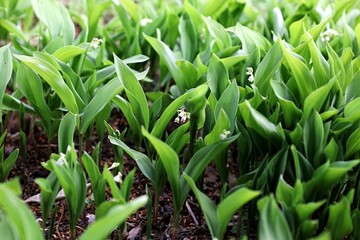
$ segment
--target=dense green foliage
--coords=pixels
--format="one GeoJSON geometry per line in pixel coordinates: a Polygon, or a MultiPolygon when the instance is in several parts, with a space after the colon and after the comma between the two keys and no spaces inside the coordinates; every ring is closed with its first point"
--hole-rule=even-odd
{"type": "MultiPolygon", "coordinates": [[[[58,192],[63,188],[68,209],[72,238],[75,238],[75,225],[84,208],[87,182],[91,183],[96,211],[95,221],[79,239],[105,239],[117,226],[121,231],[128,216],[146,204],[148,197],[144,195],[130,201],[134,170],[119,185],[116,181],[124,168],[123,154],[135,160],[138,170],[150,181],[146,191],[154,196],[147,211],[156,221],[159,197],[168,186],[172,192],[174,239],[176,238],[180,212],[190,193],[196,197],[213,240],[221,239],[231,230],[246,238],[255,228],[258,239],[360,239],[360,232],[356,227],[360,220],[360,127],[360,4],[358,0],[265,1],[219,0],[171,0],[167,1],[95,0],[66,1],[66,5],[54,0],[1,0],[0,5],[0,104],[2,115],[0,122],[0,192],[0,230],[10,239],[42,239],[41,231],[27,206],[17,197],[21,191],[17,180],[5,181],[19,154],[18,149],[5,158],[3,143],[6,136],[6,115],[14,110],[31,117],[41,126],[50,143],[57,139],[59,152],[51,154],[49,161],[42,165],[51,172],[48,177],[35,179],[41,190],[41,204],[44,230],[58,192]],[[222,185],[220,202],[215,202],[202,192],[204,172],[211,163],[215,164],[222,185]],[[114,167],[99,169],[99,152],[104,141],[111,141],[114,151],[114,167]],[[107,123],[116,110],[127,120],[128,128],[120,132],[107,123]],[[100,138],[91,157],[84,149],[95,130],[100,138]],[[227,228],[235,213],[238,217],[237,229],[227,228]],[[113,199],[105,200],[105,190],[108,185],[113,199]],[[237,179],[230,184],[229,174],[237,179]],[[109,138],[103,139],[107,130],[109,138]],[[169,126],[177,127],[171,132],[169,126]]],[[[22,146],[27,144],[22,120],[20,133],[22,146]]],[[[26,151],[21,154],[26,165],[26,151]]],[[[147,222],[151,228],[151,216],[147,222]]]]}

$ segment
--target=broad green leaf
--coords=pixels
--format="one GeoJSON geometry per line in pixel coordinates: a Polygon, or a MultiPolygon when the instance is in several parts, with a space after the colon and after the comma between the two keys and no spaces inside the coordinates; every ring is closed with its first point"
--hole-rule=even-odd
{"type": "Polygon", "coordinates": [[[234,131],[235,125],[235,121],[237,113],[240,95],[237,84],[235,80],[233,80],[233,81],[224,91],[221,95],[215,107],[214,111],[214,115],[215,119],[217,119],[220,113],[221,109],[223,109],[227,115],[230,123],[230,132],[234,131]]]}
{"type": "Polygon", "coordinates": [[[188,91],[173,101],[164,111],[156,122],[150,134],[160,139],[163,133],[163,132],[170,121],[174,116],[176,113],[180,108],[190,97],[192,93],[192,91],[188,91]]]}
{"type": "Polygon", "coordinates": [[[40,199],[40,207],[41,205],[43,219],[48,219],[50,212],[51,209],[53,209],[53,205],[59,191],[60,185],[60,184],[54,172],[51,172],[46,179],[42,178],[36,178],[35,181],[39,186],[41,190],[40,199]]]}
{"type": "Polygon", "coordinates": [[[0,106],[2,106],[6,88],[7,85],[10,80],[12,73],[13,68],[11,52],[10,51],[9,46],[5,46],[0,48],[0,70],[1,68],[0,75],[0,106]]]}
{"type": "Polygon", "coordinates": [[[26,65],[32,69],[42,77],[54,90],[58,95],[68,110],[75,114],[79,113],[78,107],[73,93],[67,85],[59,72],[52,64],[40,58],[36,57],[32,57],[20,55],[15,56],[26,65]]]}
{"type": "Polygon", "coordinates": [[[284,117],[286,127],[290,128],[294,127],[301,117],[302,113],[300,109],[299,110],[295,104],[296,100],[292,93],[283,82],[270,80],[270,83],[274,92],[280,103],[284,117]]]}
{"type": "Polygon", "coordinates": [[[23,201],[17,197],[15,193],[8,187],[4,184],[0,184],[0,193],[2,197],[0,199],[0,208],[4,211],[7,216],[7,218],[11,223],[20,239],[28,240],[39,239],[44,239],[43,235],[31,211],[23,201]]]}
{"type": "Polygon", "coordinates": [[[188,77],[184,78],[185,89],[187,90],[196,87],[197,83],[196,85],[198,79],[197,76],[198,75],[197,70],[193,64],[185,60],[180,60],[176,62],[177,65],[183,73],[185,77],[186,76],[188,77]]]}
{"type": "Polygon", "coordinates": [[[281,136],[277,129],[278,128],[263,115],[259,112],[253,108],[247,100],[245,100],[245,102],[239,105],[240,111],[243,118],[247,127],[251,128],[259,134],[266,139],[273,141],[275,140],[277,141],[281,140],[281,136]]]}
{"type": "Polygon", "coordinates": [[[111,80],[97,91],[94,97],[85,108],[84,111],[83,115],[81,119],[81,123],[80,132],[84,134],[88,127],[97,115],[114,97],[124,89],[124,86],[119,82],[118,78],[115,78],[111,80]]]}
{"type": "Polygon", "coordinates": [[[133,159],[135,160],[139,168],[144,175],[153,182],[156,183],[156,172],[155,168],[149,158],[144,154],[140,152],[133,150],[120,140],[112,136],[108,136],[111,143],[120,147],[133,159]]]}
{"type": "Polygon", "coordinates": [[[64,6],[58,2],[54,0],[31,0],[33,10],[38,18],[47,28],[51,35],[51,39],[55,39],[59,36],[64,36],[65,44],[71,44],[74,38],[75,32],[75,28],[73,24],[69,24],[71,18],[70,17],[68,12],[64,6]]]}
{"type": "Polygon", "coordinates": [[[340,58],[333,48],[328,44],[327,45],[327,51],[329,59],[330,69],[330,75],[331,77],[335,77],[337,78],[339,83],[342,90],[345,91],[347,86],[345,83],[346,78],[345,69],[340,58]]]}
{"type": "Polygon", "coordinates": [[[227,57],[220,59],[223,64],[224,64],[227,69],[229,69],[240,62],[247,59],[250,56],[248,55],[237,55],[233,56],[227,57]]]}
{"type": "Polygon", "coordinates": [[[0,175],[0,182],[2,182],[6,181],[6,180],[18,158],[19,153],[19,149],[15,149],[15,150],[11,152],[11,154],[3,161],[5,162],[0,163],[1,174],[0,175]]]}
{"type": "Polygon", "coordinates": [[[352,232],[353,228],[352,220],[351,215],[351,205],[353,201],[354,193],[354,189],[347,194],[347,195],[343,197],[341,201],[330,206],[329,209],[329,215],[327,227],[331,230],[332,235],[332,239],[337,240],[341,240],[345,238],[346,236],[352,232]]]}
{"type": "Polygon", "coordinates": [[[293,239],[291,233],[289,226],[283,214],[279,208],[273,196],[268,196],[258,201],[257,205],[260,212],[259,240],[267,239],[271,239],[284,240],[293,239]]]}
{"type": "Polygon", "coordinates": [[[3,18],[0,18],[0,26],[4,29],[8,31],[9,33],[13,34],[18,37],[24,41],[27,41],[24,32],[17,26],[12,22],[7,19],[3,18]]]}
{"type": "Polygon", "coordinates": [[[185,59],[189,61],[193,61],[197,53],[198,47],[198,39],[196,31],[194,26],[191,20],[187,14],[183,14],[180,19],[179,26],[180,39],[180,43],[182,54],[182,55],[185,59]]]}
{"type": "MultiPolygon", "coordinates": [[[[229,47],[231,47],[231,40],[230,36],[223,26],[221,24],[214,20],[209,17],[202,16],[203,20],[211,36],[215,39],[219,49],[225,49],[229,47]]],[[[221,1],[216,1],[219,2],[221,1]]]]}
{"type": "Polygon", "coordinates": [[[291,45],[295,47],[296,47],[299,45],[301,38],[304,33],[304,25],[307,24],[307,16],[304,17],[297,21],[292,23],[289,28],[290,34],[290,38],[289,40],[291,45]]]}
{"type": "Polygon", "coordinates": [[[134,114],[137,117],[138,121],[142,120],[141,123],[147,130],[149,126],[149,109],[146,97],[141,85],[134,75],[130,68],[119,58],[114,54],[115,62],[115,66],[116,72],[124,88],[130,103],[133,108],[134,114]]]}
{"type": "Polygon", "coordinates": [[[178,155],[180,152],[187,143],[189,143],[190,138],[190,134],[188,132],[190,124],[190,122],[188,122],[180,126],[169,135],[166,139],[166,143],[170,146],[175,150],[178,155]]]}
{"type": "MultiPolygon", "coordinates": [[[[313,61],[314,78],[318,87],[325,85],[328,81],[330,74],[330,66],[329,64],[323,56],[319,49],[316,45],[314,41],[309,41],[308,47],[311,55],[312,63],[313,61]]],[[[307,37],[306,41],[312,38],[308,35],[311,35],[307,32],[303,35],[307,37]]]]}
{"type": "Polygon", "coordinates": [[[246,52],[244,53],[251,54],[258,46],[262,52],[266,52],[270,49],[271,45],[269,41],[261,34],[247,27],[242,25],[238,22],[236,26],[233,30],[234,32],[238,37],[241,41],[242,45],[242,49],[246,52]]]}
{"type": "Polygon", "coordinates": [[[281,42],[280,37],[271,48],[265,56],[264,58],[259,65],[255,73],[254,78],[255,76],[254,84],[258,87],[259,91],[263,96],[267,96],[269,87],[269,82],[270,80],[278,69],[282,61],[283,57],[283,53],[281,47],[281,42]]]}
{"type": "Polygon", "coordinates": [[[207,146],[208,145],[209,145],[217,142],[221,140],[221,133],[222,135],[224,131],[228,131],[231,125],[228,117],[226,113],[223,109],[221,109],[215,124],[211,132],[207,135],[206,136],[204,140],[207,146]]]}
{"type": "Polygon", "coordinates": [[[347,104],[354,99],[360,97],[360,92],[357,90],[360,89],[360,72],[357,72],[356,74],[350,82],[346,89],[345,94],[345,100],[346,104],[347,104]]]}
{"type": "Polygon", "coordinates": [[[209,65],[207,76],[207,80],[209,87],[211,91],[218,100],[222,94],[228,86],[229,84],[229,80],[228,71],[224,64],[221,61],[215,54],[212,54],[209,65]]]}
{"type": "Polygon", "coordinates": [[[216,16],[221,14],[221,12],[225,10],[227,5],[228,0],[209,0],[204,7],[203,12],[202,10],[203,15],[208,16],[216,16]]]}
{"type": "Polygon", "coordinates": [[[217,216],[216,207],[214,203],[212,202],[210,198],[209,198],[197,188],[193,179],[185,173],[184,172],[183,176],[186,180],[194,193],[200,205],[202,212],[203,213],[208,227],[211,234],[213,238],[218,237],[219,237],[217,233],[217,232],[219,228],[219,220],[217,216]]]}
{"type": "Polygon", "coordinates": [[[68,112],[63,118],[59,126],[58,133],[58,147],[59,153],[66,153],[66,151],[68,147],[69,146],[73,147],[74,145],[74,139],[73,141],[76,125],[76,115],[75,115],[70,112],[68,112]]]}
{"type": "Polygon", "coordinates": [[[310,93],[316,89],[316,84],[308,68],[301,59],[302,59],[300,56],[285,47],[284,44],[280,44],[284,54],[284,58],[285,58],[288,64],[289,70],[291,70],[293,76],[297,87],[297,92],[293,94],[298,95],[302,103],[304,102],[306,98],[310,93]]]}
{"type": "Polygon", "coordinates": [[[329,189],[331,187],[336,183],[349,171],[360,163],[360,160],[353,160],[351,161],[339,161],[331,163],[331,165],[329,161],[318,167],[313,176],[313,178],[304,184],[304,197],[305,201],[312,199],[317,199],[323,196],[329,189]]]}
{"type": "Polygon", "coordinates": [[[22,63],[20,63],[18,69],[16,80],[18,84],[20,90],[34,108],[38,116],[42,119],[42,123],[44,127],[47,131],[50,131],[51,119],[52,112],[51,110],[45,101],[42,82],[39,76],[32,70],[28,67],[22,63]]]}
{"type": "MultiPolygon", "coordinates": [[[[227,147],[240,136],[235,134],[235,136],[229,137],[225,140],[217,142],[214,144],[206,146],[197,151],[190,160],[183,172],[185,173],[195,181],[197,181],[206,168],[214,158],[217,153],[223,151],[227,147]]],[[[186,199],[190,190],[190,188],[182,174],[180,181],[181,188],[181,203],[185,202],[186,199]]]]}
{"type": "Polygon", "coordinates": [[[112,231],[116,229],[117,226],[125,222],[130,215],[137,210],[145,205],[148,199],[148,196],[142,196],[135,199],[130,202],[120,205],[116,205],[110,208],[106,215],[97,220],[85,230],[85,232],[80,236],[79,240],[96,239],[105,239],[112,231]]]}
{"type": "Polygon", "coordinates": [[[359,106],[360,108],[360,97],[358,97],[354,99],[347,104],[344,109],[344,117],[352,120],[353,121],[357,121],[360,117],[359,106]]]}
{"type": "Polygon", "coordinates": [[[303,201],[303,190],[301,182],[298,179],[295,184],[295,187],[290,186],[284,179],[282,175],[281,175],[277,185],[276,192],[276,198],[279,203],[284,207],[289,208],[295,206],[303,201]]]}
{"type": "Polygon", "coordinates": [[[155,38],[148,36],[145,34],[143,34],[144,37],[155,50],[161,58],[162,58],[168,69],[172,75],[176,84],[182,92],[183,91],[185,90],[185,85],[184,78],[187,76],[184,76],[182,71],[180,69],[176,64],[177,61],[180,60],[171,50],[165,43],[155,38]]]}
{"type": "Polygon", "coordinates": [[[304,145],[307,158],[311,161],[314,167],[317,168],[320,163],[320,158],[323,151],[324,137],[324,130],[323,123],[321,117],[317,111],[313,110],[304,125],[303,138],[304,145]]]}
{"type": "Polygon", "coordinates": [[[355,154],[359,153],[360,149],[360,128],[358,128],[351,134],[346,143],[345,157],[346,159],[355,154]]]}
{"type": "Polygon", "coordinates": [[[224,235],[226,231],[227,226],[229,222],[237,210],[250,201],[260,195],[261,191],[255,191],[245,188],[239,188],[233,192],[220,202],[216,211],[219,225],[218,224],[217,235],[220,237],[224,235]]]}
{"type": "Polygon", "coordinates": [[[313,110],[317,111],[318,112],[320,111],[327,97],[328,97],[331,90],[336,82],[336,78],[332,78],[328,83],[312,92],[309,96],[306,97],[304,104],[304,110],[302,118],[302,122],[306,121],[313,110]]]}
{"type": "Polygon", "coordinates": [[[330,162],[334,162],[338,160],[338,156],[340,148],[339,144],[338,144],[334,138],[331,138],[330,142],[327,145],[324,150],[324,153],[327,158],[327,160],[330,160],[330,162]]]}
{"type": "Polygon", "coordinates": [[[180,203],[180,194],[179,171],[179,161],[178,156],[174,150],[168,145],[152,135],[142,126],[142,134],[146,137],[156,150],[163,165],[165,169],[171,186],[174,202],[174,214],[178,214],[181,208],[180,203]]]}
{"type": "Polygon", "coordinates": [[[295,206],[295,211],[296,211],[300,221],[301,222],[305,221],[307,219],[318,209],[327,201],[325,200],[317,202],[302,203],[295,206]]]}
{"type": "Polygon", "coordinates": [[[139,123],[134,114],[132,107],[128,101],[124,98],[118,95],[113,98],[113,102],[119,107],[121,111],[124,115],[130,127],[130,128],[134,135],[136,135],[136,136],[140,134],[140,127],[139,123]]]}
{"type": "Polygon", "coordinates": [[[65,46],[59,49],[55,52],[54,52],[53,56],[63,62],[67,62],[71,59],[77,56],[86,52],[86,49],[77,46],[71,45],[67,45],[69,46],[65,46]]]}

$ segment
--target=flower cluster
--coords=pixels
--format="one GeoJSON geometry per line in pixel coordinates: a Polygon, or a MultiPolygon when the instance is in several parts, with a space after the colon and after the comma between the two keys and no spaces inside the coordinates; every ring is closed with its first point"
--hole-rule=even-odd
{"type": "Polygon", "coordinates": [[[324,42],[329,42],[333,36],[339,36],[339,34],[336,30],[332,29],[329,29],[324,32],[320,34],[321,41],[324,42]]]}
{"type": "Polygon", "coordinates": [[[181,123],[179,122],[185,123],[189,118],[190,120],[190,113],[185,111],[185,109],[182,109],[177,111],[178,115],[175,119],[174,122],[177,123],[181,123]]]}
{"type": "Polygon", "coordinates": [[[153,22],[153,20],[148,18],[143,18],[145,19],[141,19],[140,22],[140,26],[144,27],[145,26],[153,22]]]}
{"type": "Polygon", "coordinates": [[[90,44],[90,48],[91,47],[95,49],[97,49],[103,41],[102,39],[94,38],[93,38],[90,44]]]}
{"type": "Polygon", "coordinates": [[[248,78],[248,80],[251,84],[252,83],[254,82],[253,68],[251,67],[247,67],[247,70],[246,75],[250,76],[248,78]]]}
{"type": "Polygon", "coordinates": [[[224,129],[222,133],[220,135],[220,139],[222,140],[226,140],[227,138],[231,133],[231,132],[225,129],[224,129]]]}
{"type": "Polygon", "coordinates": [[[60,153],[60,157],[59,158],[56,162],[56,164],[60,166],[67,165],[67,162],[66,157],[64,153],[60,153]]]}

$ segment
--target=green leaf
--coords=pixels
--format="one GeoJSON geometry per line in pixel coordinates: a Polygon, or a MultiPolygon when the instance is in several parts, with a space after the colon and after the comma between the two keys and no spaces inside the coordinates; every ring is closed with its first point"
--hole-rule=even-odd
{"type": "Polygon", "coordinates": [[[203,213],[208,227],[211,234],[213,238],[218,237],[217,233],[219,226],[219,220],[217,216],[216,207],[214,203],[212,202],[210,198],[209,198],[196,187],[195,183],[191,177],[190,177],[185,173],[184,172],[183,176],[186,180],[194,193],[200,205],[202,212],[203,213]]]}
{"type": "Polygon", "coordinates": [[[76,115],[75,115],[70,112],[68,112],[63,118],[59,126],[58,133],[58,147],[59,153],[66,153],[66,151],[68,147],[69,146],[73,147],[74,143],[73,139],[75,131],[76,125],[76,115]]]}
{"type": "Polygon", "coordinates": [[[53,207],[54,202],[59,191],[60,185],[60,184],[54,172],[51,172],[46,179],[42,178],[36,178],[35,181],[39,186],[41,190],[40,199],[40,204],[42,212],[43,219],[46,220],[48,219],[50,211],[53,207]]]}
{"type": "Polygon", "coordinates": [[[217,119],[220,113],[221,109],[223,109],[227,115],[230,123],[230,132],[234,131],[235,125],[235,121],[237,113],[240,95],[236,81],[234,80],[224,91],[221,95],[217,103],[216,104],[214,111],[214,115],[215,119],[217,119]]]}
{"type": "Polygon", "coordinates": [[[302,111],[295,105],[296,100],[292,93],[284,83],[279,81],[275,81],[271,80],[270,83],[274,92],[280,103],[284,117],[286,127],[290,128],[290,129],[294,127],[298,122],[302,115],[302,111]]]}
{"type": "Polygon", "coordinates": [[[284,54],[284,58],[287,60],[289,70],[291,70],[296,86],[297,86],[296,93],[293,91],[295,95],[297,95],[302,103],[304,102],[306,98],[310,93],[316,89],[316,84],[310,72],[310,71],[303,61],[301,56],[293,52],[284,46],[284,44],[280,44],[284,54]]]}
{"type": "Polygon", "coordinates": [[[140,208],[145,205],[148,200],[148,197],[144,195],[133,200],[131,202],[120,205],[116,205],[110,208],[106,215],[97,220],[86,229],[84,233],[80,236],[79,240],[96,239],[105,239],[112,231],[116,229],[117,226],[125,222],[128,217],[134,212],[140,208]]]}
{"type": "Polygon", "coordinates": [[[305,123],[303,135],[303,140],[305,148],[305,152],[308,159],[313,161],[312,162],[313,165],[316,169],[320,162],[320,157],[323,151],[324,137],[324,129],[322,120],[320,115],[314,109],[305,123]]]}
{"type": "Polygon", "coordinates": [[[117,78],[113,78],[115,79],[110,80],[107,84],[101,87],[96,93],[94,97],[85,108],[84,111],[81,121],[80,133],[84,134],[88,127],[97,115],[114,97],[124,89],[124,87],[121,83],[117,78]]]}
{"type": "Polygon", "coordinates": [[[8,31],[9,33],[13,34],[24,41],[27,41],[27,39],[23,31],[17,26],[12,22],[7,19],[3,18],[0,18],[0,26],[4,29],[8,31]]]}
{"type": "Polygon", "coordinates": [[[229,222],[237,210],[250,201],[260,195],[261,191],[254,191],[243,187],[236,190],[229,195],[224,199],[221,202],[218,206],[217,210],[216,211],[219,224],[217,232],[217,235],[220,237],[224,235],[226,231],[229,222]]]}
{"type": "Polygon", "coordinates": [[[124,88],[135,115],[137,117],[138,121],[141,120],[141,124],[145,126],[147,130],[149,126],[149,108],[145,94],[139,82],[136,78],[134,74],[131,70],[121,59],[114,55],[116,72],[124,88]]]}
{"type": "Polygon", "coordinates": [[[0,107],[3,103],[3,99],[5,94],[6,87],[11,78],[13,67],[12,62],[12,58],[9,46],[5,46],[0,48],[0,70],[1,68],[0,75],[0,107]]]}
{"type": "MultiPolygon", "coordinates": [[[[219,49],[225,49],[229,47],[231,47],[231,40],[230,36],[223,26],[221,24],[214,20],[208,17],[203,16],[202,18],[207,27],[208,30],[211,36],[215,39],[219,49]]],[[[221,1],[216,1],[219,2],[221,1]]]]}
{"type": "Polygon", "coordinates": [[[67,62],[71,59],[77,56],[86,52],[86,49],[76,46],[72,45],[68,45],[58,49],[55,53],[52,54],[53,56],[63,62],[67,62]]]}
{"type": "Polygon", "coordinates": [[[73,24],[71,24],[71,19],[69,13],[64,6],[58,2],[54,0],[31,0],[33,10],[38,18],[47,28],[51,35],[51,39],[55,39],[59,36],[64,36],[64,43],[70,45],[68,44],[72,44],[75,34],[75,28],[73,24]]]}
{"type": "Polygon", "coordinates": [[[211,16],[220,15],[220,13],[226,9],[227,4],[227,0],[209,0],[204,7],[203,14],[203,15],[207,16],[211,16]]]}
{"type": "Polygon", "coordinates": [[[148,157],[146,155],[134,150],[130,148],[124,143],[119,139],[109,136],[109,139],[111,143],[120,147],[133,159],[135,160],[139,168],[144,175],[154,183],[156,183],[157,179],[156,178],[156,172],[155,168],[148,157]]]}
{"type": "Polygon", "coordinates": [[[193,61],[196,55],[198,47],[198,39],[196,31],[194,26],[191,20],[187,14],[183,14],[180,19],[179,26],[180,40],[181,52],[182,50],[182,55],[185,59],[189,61],[193,61]]]}
{"type": "Polygon", "coordinates": [[[32,69],[42,77],[54,90],[58,95],[68,110],[75,114],[79,113],[78,107],[74,95],[70,89],[66,84],[64,80],[59,72],[54,65],[48,62],[43,59],[36,57],[31,57],[20,55],[15,56],[20,60],[26,65],[32,69]]]}
{"type": "Polygon", "coordinates": [[[244,53],[251,54],[258,46],[262,52],[266,52],[270,49],[271,45],[269,41],[261,34],[247,27],[242,25],[238,22],[236,26],[233,30],[234,32],[238,37],[241,41],[242,45],[242,49],[246,52],[244,53]]]}
{"type": "Polygon", "coordinates": [[[150,142],[156,150],[163,165],[165,169],[171,186],[174,202],[174,213],[178,215],[181,207],[180,204],[180,195],[179,172],[179,161],[178,156],[174,150],[168,145],[152,135],[142,126],[142,133],[150,142]]]}
{"type": "Polygon", "coordinates": [[[258,201],[258,208],[260,212],[259,240],[266,239],[271,239],[284,240],[293,239],[291,233],[289,226],[284,216],[278,206],[273,196],[268,196],[258,201]]]}
{"type": "Polygon", "coordinates": [[[335,77],[326,84],[312,92],[309,96],[306,97],[304,104],[304,112],[302,118],[302,122],[303,122],[308,119],[308,118],[313,110],[317,111],[318,112],[320,111],[324,103],[335,83],[337,81],[335,77]]]}
{"type": "Polygon", "coordinates": [[[228,130],[230,127],[230,122],[228,117],[226,113],[223,109],[221,109],[215,124],[211,132],[207,135],[206,136],[204,140],[207,146],[208,145],[209,145],[217,142],[221,140],[221,139],[220,135],[222,134],[224,130],[228,130]]]}
{"type": "Polygon", "coordinates": [[[351,205],[353,201],[354,193],[354,189],[347,194],[347,195],[343,197],[341,201],[337,203],[330,206],[329,209],[329,215],[327,227],[331,230],[332,235],[332,239],[336,240],[340,240],[345,238],[346,236],[352,232],[353,228],[352,220],[351,215],[351,205]]]}
{"type": "Polygon", "coordinates": [[[360,118],[360,112],[358,111],[360,106],[360,97],[358,97],[354,99],[347,104],[344,109],[344,117],[349,119],[355,122],[356,121],[360,118]]]}
{"type": "Polygon", "coordinates": [[[176,84],[182,92],[183,91],[185,90],[185,85],[184,78],[186,77],[176,63],[179,59],[171,50],[165,43],[155,38],[148,36],[145,34],[143,34],[144,37],[155,50],[161,58],[162,58],[168,69],[172,75],[176,84]]]}
{"type": "Polygon", "coordinates": [[[351,134],[346,143],[345,158],[346,159],[353,155],[357,153],[359,153],[360,149],[360,128],[358,128],[351,134]]]}
{"type": "Polygon", "coordinates": [[[154,137],[161,138],[162,135],[164,130],[176,113],[180,108],[190,97],[192,93],[192,91],[188,91],[173,101],[164,111],[154,125],[153,129],[152,129],[151,133],[154,137]]]}
{"type": "Polygon", "coordinates": [[[245,100],[245,102],[241,104],[240,105],[240,111],[247,127],[251,128],[258,133],[263,137],[266,139],[273,141],[275,140],[278,141],[282,138],[275,125],[271,122],[263,115],[259,112],[253,108],[247,100],[245,100]]]}
{"type": "Polygon", "coordinates": [[[185,76],[187,76],[188,77],[184,78],[185,82],[185,89],[187,90],[196,87],[198,78],[197,77],[197,70],[193,64],[185,60],[180,60],[176,62],[176,63],[185,76]]]}
{"type": "MultiPolygon", "coordinates": [[[[20,239],[28,240],[39,239],[44,239],[43,235],[31,211],[23,201],[19,199],[13,191],[8,187],[4,184],[0,184],[0,195],[2,196],[0,199],[0,208],[4,211],[15,230],[20,239]]],[[[19,183],[16,184],[19,185],[19,183]]]]}
{"type": "Polygon", "coordinates": [[[211,91],[218,100],[222,94],[228,86],[229,84],[229,78],[227,69],[225,66],[218,57],[214,54],[212,54],[209,65],[207,76],[207,80],[209,87],[211,91]]]}
{"type": "Polygon", "coordinates": [[[18,157],[19,151],[19,149],[15,149],[5,160],[4,162],[0,163],[1,174],[0,177],[0,182],[4,182],[7,178],[14,165],[15,164],[18,157]]]}
{"type": "Polygon", "coordinates": [[[304,184],[304,198],[306,202],[310,199],[317,199],[327,193],[330,187],[331,187],[336,183],[349,171],[360,163],[360,160],[353,160],[351,161],[338,161],[330,164],[329,161],[318,167],[313,176],[311,180],[310,180],[304,184]]]}
{"type": "MultiPolygon", "coordinates": [[[[236,136],[229,137],[225,140],[206,146],[197,151],[190,160],[183,172],[193,179],[196,182],[205,169],[210,163],[214,158],[215,155],[223,150],[239,137],[239,135],[234,135],[236,136]]],[[[181,197],[181,203],[185,202],[186,199],[190,190],[190,188],[188,185],[182,174],[180,181],[181,188],[180,186],[182,196],[181,197]]]]}
{"type": "Polygon", "coordinates": [[[254,83],[258,88],[260,93],[264,96],[266,96],[268,92],[270,79],[272,78],[275,72],[279,67],[281,63],[283,58],[283,54],[281,46],[281,42],[280,37],[267,53],[264,58],[259,65],[256,71],[254,76],[255,78],[254,83]]]}
{"type": "MultiPolygon", "coordinates": [[[[314,74],[314,78],[318,87],[325,85],[328,81],[330,74],[330,66],[329,64],[323,56],[319,49],[316,45],[314,41],[312,40],[313,41],[309,41],[308,47],[311,55],[311,57],[313,64],[314,74]]],[[[311,35],[310,34],[306,32],[307,33],[303,35],[307,37],[305,40],[307,41],[307,40],[311,39],[311,35]]]]}

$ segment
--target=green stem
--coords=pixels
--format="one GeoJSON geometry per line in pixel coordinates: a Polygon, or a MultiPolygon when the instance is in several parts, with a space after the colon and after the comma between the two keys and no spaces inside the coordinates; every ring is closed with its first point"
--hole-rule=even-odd
{"type": "Polygon", "coordinates": [[[84,54],[82,55],[80,61],[80,66],[79,64],[80,68],[78,70],[78,75],[80,76],[81,73],[84,65],[85,59],[87,55],[89,47],[87,47],[84,54]]]}

